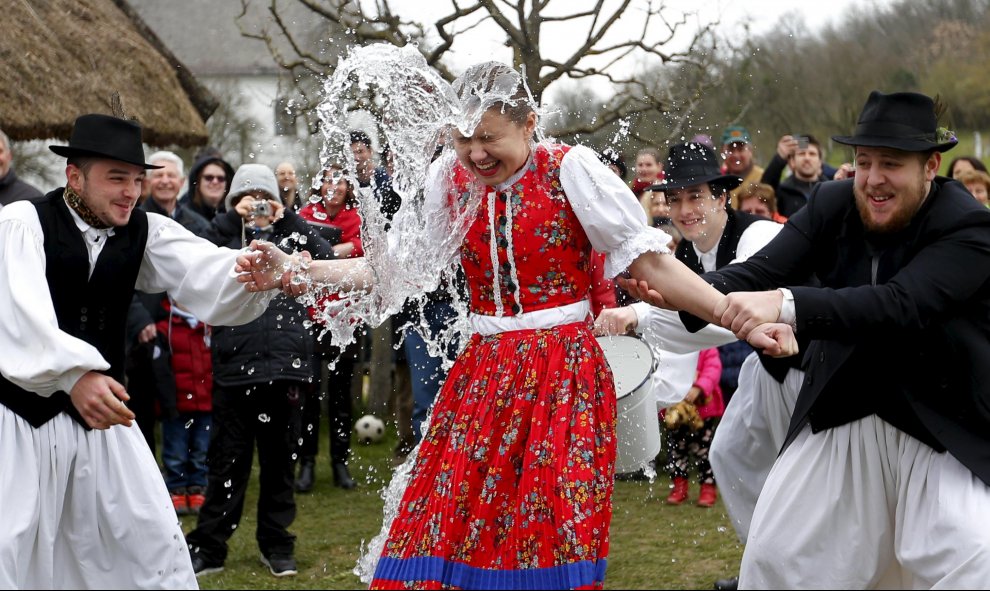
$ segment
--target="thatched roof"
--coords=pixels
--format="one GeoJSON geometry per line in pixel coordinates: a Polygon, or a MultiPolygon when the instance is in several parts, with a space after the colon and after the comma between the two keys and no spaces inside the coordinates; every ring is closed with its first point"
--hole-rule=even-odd
{"type": "Polygon", "coordinates": [[[0,37],[0,127],[14,140],[54,138],[68,140],[75,117],[85,113],[110,113],[110,97],[115,90],[120,95],[126,114],[142,123],[145,143],[158,146],[174,144],[185,146],[203,145],[209,140],[204,121],[216,107],[216,101],[159,41],[123,0],[0,0],[4,22],[11,23],[0,37]]]}

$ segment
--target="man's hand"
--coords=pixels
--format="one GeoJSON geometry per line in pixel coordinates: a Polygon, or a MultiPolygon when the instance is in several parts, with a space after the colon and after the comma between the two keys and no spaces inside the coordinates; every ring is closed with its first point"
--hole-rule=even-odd
{"type": "Polygon", "coordinates": [[[595,320],[593,328],[593,334],[597,336],[614,335],[623,335],[635,330],[638,324],[638,318],[635,311],[629,305],[617,308],[603,309],[595,320]]]}
{"type": "Polygon", "coordinates": [[[632,278],[617,277],[615,280],[618,285],[633,297],[657,307],[674,310],[668,306],[660,293],[650,288],[646,282],[632,278]]]}
{"type": "Polygon", "coordinates": [[[778,290],[755,292],[735,292],[727,295],[719,301],[714,310],[714,317],[720,319],[719,323],[724,327],[732,331],[739,339],[746,339],[750,331],[760,324],[777,322],[780,315],[783,298],[783,294],[778,290]]]}
{"type": "Polygon", "coordinates": [[[854,164],[850,163],[843,163],[836,171],[833,177],[833,180],[842,180],[847,179],[853,177],[855,172],[855,168],[854,164]]]}
{"type": "Polygon", "coordinates": [[[794,136],[788,135],[784,135],[779,139],[776,151],[779,156],[786,161],[793,155],[795,154],[798,148],[798,141],[794,136]]]}
{"type": "Polygon", "coordinates": [[[282,287],[286,274],[291,272],[291,257],[270,242],[254,240],[250,245],[251,250],[238,256],[236,260],[235,270],[238,274],[237,280],[245,285],[246,289],[251,292],[259,292],[282,287]]]}
{"type": "Polygon", "coordinates": [[[107,429],[114,425],[124,425],[130,427],[136,415],[123,403],[130,399],[124,386],[112,378],[98,372],[90,371],[83,375],[76,383],[70,393],[70,399],[82,417],[91,428],[98,429],[107,429]]]}
{"type": "Polygon", "coordinates": [[[766,323],[755,327],[749,334],[746,340],[753,347],[761,350],[767,355],[774,357],[785,357],[796,355],[799,351],[797,340],[791,326],[783,323],[766,323]]]}
{"type": "Polygon", "coordinates": [[[145,344],[155,340],[157,333],[156,325],[153,323],[148,323],[139,333],[137,339],[139,344],[145,344]]]}

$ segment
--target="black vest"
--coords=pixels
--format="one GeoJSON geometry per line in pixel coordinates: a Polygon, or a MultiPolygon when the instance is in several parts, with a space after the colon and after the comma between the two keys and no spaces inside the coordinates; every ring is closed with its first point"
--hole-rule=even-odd
{"type": "MultiPolygon", "coordinates": [[[[758,221],[766,221],[767,218],[728,208],[727,211],[728,217],[725,228],[722,233],[718,246],[715,269],[720,269],[730,263],[736,258],[738,243],[745,230],[752,224],[758,221]]],[[[778,382],[782,383],[790,369],[801,367],[805,347],[801,346],[802,354],[783,358],[774,358],[764,355],[758,351],[759,358],[765,370],[778,382]]],[[[691,241],[681,240],[675,252],[676,257],[697,273],[702,275],[705,271],[691,241]]]]}
{"type": "MultiPolygon", "coordinates": [[[[64,200],[62,189],[57,189],[35,203],[43,233],[46,262],[46,276],[59,327],[63,331],[94,346],[111,366],[105,373],[120,382],[124,381],[126,320],[137,277],[144,255],[148,232],[147,214],[139,209],[134,210],[127,226],[117,227],[102,249],[90,279],[88,251],[84,236],[78,229],[64,200]]],[[[78,414],[67,393],[59,391],[46,398],[24,390],[0,376],[0,403],[28,421],[33,427],[39,427],[64,410],[85,427],[85,422],[78,414]]]]}

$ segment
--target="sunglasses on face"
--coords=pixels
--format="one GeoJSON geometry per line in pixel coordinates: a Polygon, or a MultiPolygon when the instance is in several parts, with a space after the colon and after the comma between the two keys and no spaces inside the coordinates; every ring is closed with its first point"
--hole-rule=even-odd
{"type": "Polygon", "coordinates": [[[226,181],[226,177],[221,175],[214,175],[206,174],[202,176],[203,181],[209,183],[223,183],[226,181]]]}

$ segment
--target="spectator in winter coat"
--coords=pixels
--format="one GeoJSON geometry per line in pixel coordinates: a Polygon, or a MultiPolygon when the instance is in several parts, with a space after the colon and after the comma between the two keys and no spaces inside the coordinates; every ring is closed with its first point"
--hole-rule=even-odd
{"type": "MultiPolygon", "coordinates": [[[[294,553],[295,536],[288,531],[296,512],[293,490],[294,455],[299,434],[301,395],[312,376],[313,341],[306,308],[292,298],[276,297],[261,317],[243,326],[214,329],[211,344],[214,376],[213,399],[214,422],[208,456],[209,475],[205,501],[200,510],[196,528],[187,537],[196,574],[220,571],[227,556],[227,542],[240,521],[251,471],[254,446],[258,445],[260,489],[256,536],[263,560],[275,577],[297,574],[294,553]]],[[[333,257],[330,245],[302,219],[282,205],[273,170],[261,164],[245,164],[238,169],[226,200],[226,211],[214,218],[209,238],[217,244],[239,249],[257,238],[271,241],[290,252],[304,247],[315,258],[333,257]],[[301,235],[307,237],[303,247],[297,241],[301,235]]]]}

